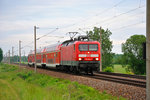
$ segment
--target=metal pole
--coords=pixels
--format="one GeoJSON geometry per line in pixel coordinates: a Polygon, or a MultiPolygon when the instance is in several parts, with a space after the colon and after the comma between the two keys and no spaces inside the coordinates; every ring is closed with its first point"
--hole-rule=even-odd
{"type": "Polygon", "coordinates": [[[9,65],[10,63],[10,49],[8,52],[9,60],[9,65]]]}
{"type": "Polygon", "coordinates": [[[5,60],[6,56],[4,55],[3,61],[5,64],[5,60]]]}
{"type": "Polygon", "coordinates": [[[34,57],[35,61],[34,65],[35,69],[35,74],[37,72],[36,59],[36,26],[34,26],[34,55],[35,53],[34,57]]]}
{"type": "Polygon", "coordinates": [[[5,57],[6,55],[5,62],[6,64],[7,62],[7,51],[6,53],[5,57]]]}
{"type": "Polygon", "coordinates": [[[4,53],[2,62],[5,63],[5,55],[4,53]]]}
{"type": "Polygon", "coordinates": [[[102,30],[101,32],[102,28],[100,26],[100,73],[102,70],[102,30]]]}
{"type": "Polygon", "coordinates": [[[12,62],[14,62],[14,47],[12,47],[12,62]]]}
{"type": "Polygon", "coordinates": [[[147,15],[146,20],[147,18],[146,23],[146,96],[147,94],[146,100],[150,100],[150,0],[147,0],[147,12],[146,17],[147,15]]]}
{"type": "Polygon", "coordinates": [[[18,62],[18,54],[17,56],[17,64],[18,62]]]}
{"type": "Polygon", "coordinates": [[[9,63],[8,58],[8,51],[6,54],[6,59],[7,63],[9,63]]]}
{"type": "Polygon", "coordinates": [[[24,52],[24,63],[25,61],[25,50],[24,52]]]}
{"type": "Polygon", "coordinates": [[[20,55],[19,64],[19,68],[21,64],[21,41],[19,39],[19,57],[20,55]]]}

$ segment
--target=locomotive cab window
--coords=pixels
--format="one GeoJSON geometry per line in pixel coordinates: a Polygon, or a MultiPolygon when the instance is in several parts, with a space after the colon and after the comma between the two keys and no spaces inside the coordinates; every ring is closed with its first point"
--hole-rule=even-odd
{"type": "Polygon", "coordinates": [[[88,44],[80,44],[79,46],[79,50],[82,51],[88,51],[88,44]]]}
{"type": "Polygon", "coordinates": [[[79,50],[82,51],[97,51],[98,49],[98,45],[96,44],[79,44],[79,50]]]}
{"type": "Polygon", "coordinates": [[[89,44],[89,51],[97,51],[98,49],[98,45],[96,44],[89,44]]]}

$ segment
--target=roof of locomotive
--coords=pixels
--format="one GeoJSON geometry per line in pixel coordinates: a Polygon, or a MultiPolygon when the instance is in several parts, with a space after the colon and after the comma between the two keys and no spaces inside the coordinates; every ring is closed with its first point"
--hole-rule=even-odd
{"type": "Polygon", "coordinates": [[[100,43],[97,41],[75,41],[74,44],[87,43],[100,43]]]}
{"type": "Polygon", "coordinates": [[[90,42],[91,43],[100,43],[98,41],[94,41],[90,39],[87,35],[80,35],[78,36],[73,39],[67,40],[63,42],[62,41],[62,46],[67,46],[72,44],[85,43],[85,44],[90,42]]]}
{"type": "Polygon", "coordinates": [[[73,40],[71,41],[66,41],[62,43],[62,47],[68,46],[74,44],[90,44],[88,43],[92,44],[96,44],[94,43],[99,44],[101,44],[97,41],[80,41],[74,40],[76,41],[73,40]]]}

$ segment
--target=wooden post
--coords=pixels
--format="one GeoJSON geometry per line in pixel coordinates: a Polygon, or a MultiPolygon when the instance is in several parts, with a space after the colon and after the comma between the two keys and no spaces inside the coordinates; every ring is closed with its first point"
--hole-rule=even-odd
{"type": "Polygon", "coordinates": [[[102,30],[101,26],[99,30],[100,32],[100,73],[102,70],[102,31],[100,30],[102,30]]]}
{"type": "Polygon", "coordinates": [[[35,61],[34,65],[35,69],[35,74],[37,71],[36,58],[36,26],[34,26],[34,57],[35,61]]]}
{"type": "Polygon", "coordinates": [[[147,18],[146,23],[146,100],[150,100],[150,0],[147,0],[147,12],[146,17],[147,15],[146,20],[147,18]]]}

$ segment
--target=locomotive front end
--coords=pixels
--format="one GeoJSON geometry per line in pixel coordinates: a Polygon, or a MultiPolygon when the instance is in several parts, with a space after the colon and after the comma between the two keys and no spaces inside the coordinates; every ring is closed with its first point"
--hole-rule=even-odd
{"type": "Polygon", "coordinates": [[[100,65],[100,43],[96,41],[89,41],[87,42],[79,42],[77,46],[78,50],[77,51],[77,59],[80,69],[84,70],[87,73],[90,71],[92,74],[94,69],[94,71],[98,70],[98,69],[100,65]]]}

